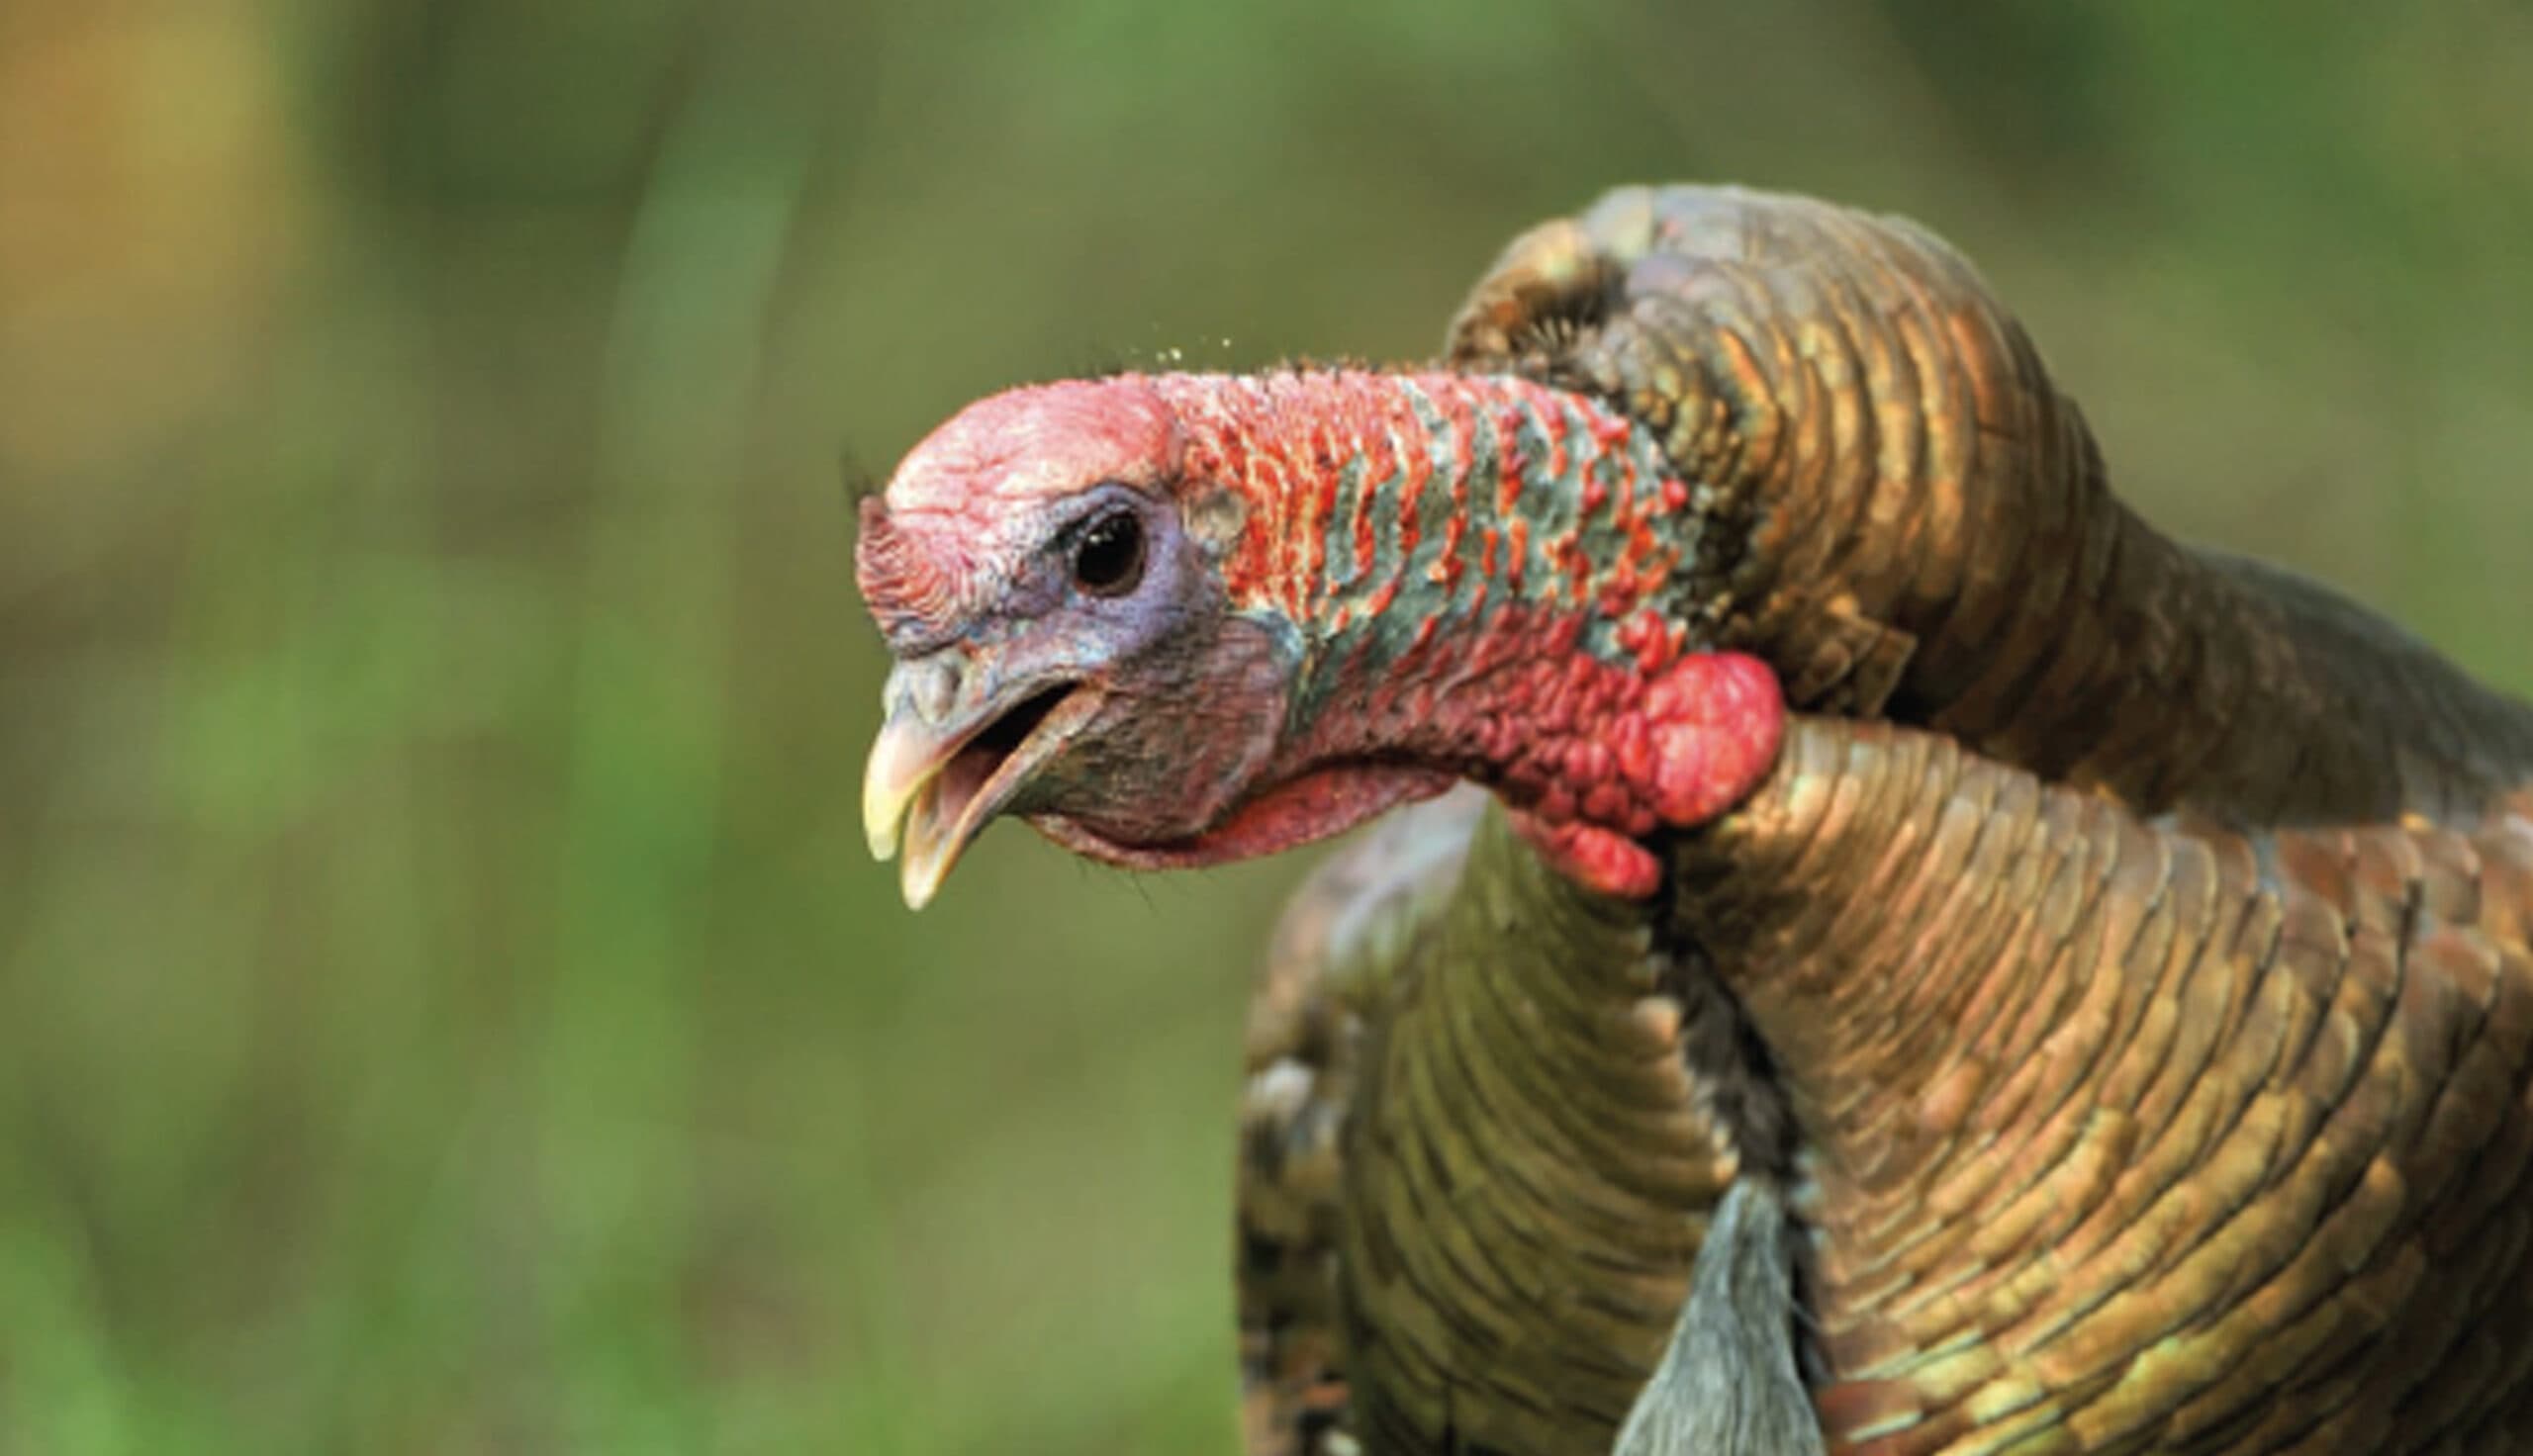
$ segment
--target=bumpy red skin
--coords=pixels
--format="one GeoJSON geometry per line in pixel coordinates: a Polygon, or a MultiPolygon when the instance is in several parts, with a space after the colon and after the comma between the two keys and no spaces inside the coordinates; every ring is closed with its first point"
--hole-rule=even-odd
{"type": "Polygon", "coordinates": [[[1507,686],[1507,695],[1523,711],[1524,730],[1499,782],[1517,808],[1517,825],[1560,869],[1589,887],[1628,897],[1649,896],[1659,886],[1659,861],[1638,841],[1658,826],[1692,827],[1727,811],[1754,786],[1775,759],[1785,716],[1777,678],[1762,662],[1736,652],[1688,654],[1649,680],[1583,659],[1529,665],[1507,686]]]}
{"type": "Polygon", "coordinates": [[[1526,832],[1567,874],[1600,891],[1638,898],[1657,889],[1660,864],[1640,841],[1657,829],[1705,823],[1744,796],[1773,763],[1785,715],[1777,679],[1763,663],[1738,653],[1687,651],[1677,605],[1692,536],[1688,491],[1627,418],[1591,401],[1510,378],[1346,372],[1254,378],[1168,376],[1149,382],[1182,428],[1181,481],[1238,492],[1247,521],[1224,565],[1225,588],[1238,608],[1281,612],[1303,626],[1320,699],[1276,758],[1284,766],[1395,758],[1489,782],[1516,811],[1526,832]],[[1451,494],[1440,555],[1383,581],[1374,570],[1376,536],[1390,529],[1397,562],[1415,564],[1425,496],[1451,494]],[[1347,633],[1359,609],[1414,616],[1406,650],[1388,656],[1372,633],[1347,633]],[[1563,492],[1577,508],[1563,529],[1531,532],[1543,493],[1563,492]],[[1348,520],[1337,521],[1348,465],[1389,489],[1359,488],[1348,520]],[[1595,622],[1614,625],[1597,653],[1584,640],[1595,622]],[[1447,435],[1443,470],[1429,459],[1435,433],[1447,435]],[[1597,558],[1583,543],[1588,529],[1605,543],[1597,558]]]}

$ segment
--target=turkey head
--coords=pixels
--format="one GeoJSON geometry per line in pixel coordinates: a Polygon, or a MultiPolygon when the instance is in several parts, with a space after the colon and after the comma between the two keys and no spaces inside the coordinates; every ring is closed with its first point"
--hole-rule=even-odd
{"type": "Polygon", "coordinates": [[[1750,658],[1716,651],[1696,630],[1701,512],[1650,437],[1603,406],[1514,378],[1325,371],[1253,376],[1132,376],[1015,390],[969,407],[915,448],[862,517],[859,582],[896,659],[866,783],[865,817],[875,854],[902,851],[908,903],[928,901],[962,849],[997,814],[1020,815],[1068,849],[1142,868],[1219,863],[1309,843],[1467,776],[1496,787],[1558,864],[1592,888],[1644,896],[1659,884],[1659,864],[1640,841],[1657,828],[1702,822],[1743,795],[1772,760],[1782,715],[1773,674],[1750,658]]]}

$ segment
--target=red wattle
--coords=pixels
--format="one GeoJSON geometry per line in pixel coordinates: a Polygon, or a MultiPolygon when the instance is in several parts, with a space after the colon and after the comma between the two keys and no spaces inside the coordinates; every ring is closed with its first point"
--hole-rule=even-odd
{"type": "Polygon", "coordinates": [[[1661,863],[1639,842],[1610,830],[1579,822],[1550,822],[1517,809],[1511,813],[1514,826],[1550,866],[1586,888],[1622,898],[1641,899],[1652,896],[1660,886],[1661,863]]]}
{"type": "Polygon", "coordinates": [[[1785,711],[1778,679],[1761,661],[1736,652],[1686,655],[1648,681],[1631,671],[1585,658],[1540,676],[1565,679],[1563,704],[1584,703],[1580,715],[1526,718],[1515,703],[1502,716],[1513,742],[1513,770],[1505,778],[1526,836],[1563,871],[1590,888],[1628,897],[1649,896],[1659,886],[1659,863],[1639,841],[1657,827],[1688,828],[1718,817],[1752,790],[1773,765],[1782,737],[1785,711]]]}

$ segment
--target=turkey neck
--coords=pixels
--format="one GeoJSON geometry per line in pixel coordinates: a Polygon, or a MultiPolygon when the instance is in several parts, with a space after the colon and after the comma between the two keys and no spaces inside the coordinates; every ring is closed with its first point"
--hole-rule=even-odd
{"type": "Polygon", "coordinates": [[[1163,376],[1153,382],[1184,429],[1184,470],[1230,487],[1246,515],[1221,569],[1232,605],[1290,635],[1297,661],[1287,736],[1299,757],[1374,756],[1415,761],[1497,782],[1548,746],[1520,741],[1582,697],[1655,676],[1707,645],[1696,570],[1705,513],[1649,434],[1598,402],[1516,378],[1339,370],[1244,376],[1163,376]]]}
{"type": "Polygon", "coordinates": [[[1517,379],[1333,371],[1249,377],[1165,376],[1150,382],[1177,421],[1182,470],[1217,487],[1190,505],[1198,532],[1218,542],[1226,603],[1290,648],[1285,726],[1261,781],[1290,784],[1321,771],[1390,778],[1382,791],[1430,792],[1453,775],[1487,783],[1556,844],[1561,865],[1599,888],[1642,896],[1658,884],[1658,862],[1636,842],[1662,827],[1701,823],[1739,798],[1772,762],[1783,712],[1773,673],[1747,654],[1709,652],[1693,567],[1705,529],[1704,508],[1641,427],[1593,402],[1517,379]]]}
{"type": "Polygon", "coordinates": [[[1458,368],[1522,371],[1606,401],[1654,435],[1703,509],[1692,586],[1713,646],[1750,651],[1776,669],[1796,709],[1928,725],[2048,779],[2102,788],[2150,812],[2187,804],[2252,824],[2378,821],[2409,808],[2439,814],[2475,808],[2494,791],[2533,780],[2533,712],[2481,686],[2396,627],[2294,575],[2169,541],[2119,503],[2081,410],[2057,389],[2024,331],[1960,254],[1914,225],[1803,199],[1705,187],[1617,191],[1582,217],[1548,224],[1514,243],[1454,323],[1448,359],[1458,368]]]}
{"type": "Polygon", "coordinates": [[[1753,1166],[1730,1118],[1747,1090],[1728,1070],[1709,1076],[1699,1047],[1728,1031],[1711,1004],[1683,994],[1679,969],[1655,944],[1656,907],[1586,894],[1548,867],[1491,812],[1477,829],[1448,907],[1362,980],[1369,1004],[1346,1144],[1342,1272],[1356,1430],[1368,1449],[1391,1453],[1521,1452],[1531,1456],[1604,1456],[1673,1327],[1709,1213],[1732,1180],[1753,1166]]]}
{"type": "Polygon", "coordinates": [[[1877,1451],[1932,1451],[2064,1425],[2071,1449],[2235,1450],[2434,1450],[2522,1405],[2483,1369],[2435,1365],[2458,1338],[2515,1341],[2533,1318],[2520,1284],[2524,1243],[2486,1223],[2519,1204],[2526,1166],[2521,1089],[2533,1056],[2533,831],[2520,796],[2463,832],[2423,824],[2263,834],[2180,833],[1914,730],[1798,717],[1771,777],[1736,812],[1684,839],[1675,858],[1677,931],[1704,946],[1774,1058],[1817,1182],[1809,1205],[1819,1239],[1811,1306],[1832,1375],[1818,1400],[1828,1433],[1877,1451]]]}

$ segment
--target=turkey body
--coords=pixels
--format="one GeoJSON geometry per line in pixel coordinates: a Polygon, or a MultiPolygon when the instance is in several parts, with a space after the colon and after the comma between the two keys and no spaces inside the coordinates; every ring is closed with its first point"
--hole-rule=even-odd
{"type": "Polygon", "coordinates": [[[1518,371],[1620,403],[1740,528],[1701,555],[1715,633],[1775,665],[1797,715],[1761,786],[1724,819],[1665,837],[1667,894],[1634,903],[1582,890],[1469,801],[1408,809],[1327,866],[1294,902],[1254,1011],[1240,1212],[1253,1451],[1607,1453],[1677,1321],[1707,1221],[1737,1178],[1781,1186],[1802,1227],[1795,1342],[1831,1451],[2514,1451],[2533,1446],[2533,1221],[2520,1192],[2533,1142],[2533,715],[2364,609],[2280,570],[2168,541],[2118,503],[2083,419],[1964,262],[1918,228],[1794,198],[1681,187],[1627,190],[1516,240],[1453,326],[1454,367],[1518,371]]]}
{"type": "Polygon", "coordinates": [[[1252,1449],[1305,1453],[1338,1411],[1326,1393],[1338,1365],[1353,1402],[1345,1422],[1370,1450],[1607,1451],[1680,1311],[1704,1224],[1737,1169],[1738,1155],[1711,1111],[1715,1088],[1693,1081],[1679,968],[1659,947],[1650,910],[1574,891],[1471,793],[1400,812],[1328,865],[1294,903],[1252,1019],[1252,1090],[1242,1197],[1252,1449]]]}
{"type": "Polygon", "coordinates": [[[1893,1453],[2005,1448],[2189,1452],[2520,1450],[2533,1438],[2526,1174],[2533,1062],[2533,797],[2504,799],[2474,824],[2231,832],[2172,827],[1965,753],[1947,737],[1894,728],[1803,723],[1767,788],[1683,855],[1678,907],[1776,1057],[1817,1175],[1812,1311],[1829,1373],[1815,1392],[1833,1448],[1893,1453]],[[1819,896],[1875,912],[1822,915],[1819,896]]]}

